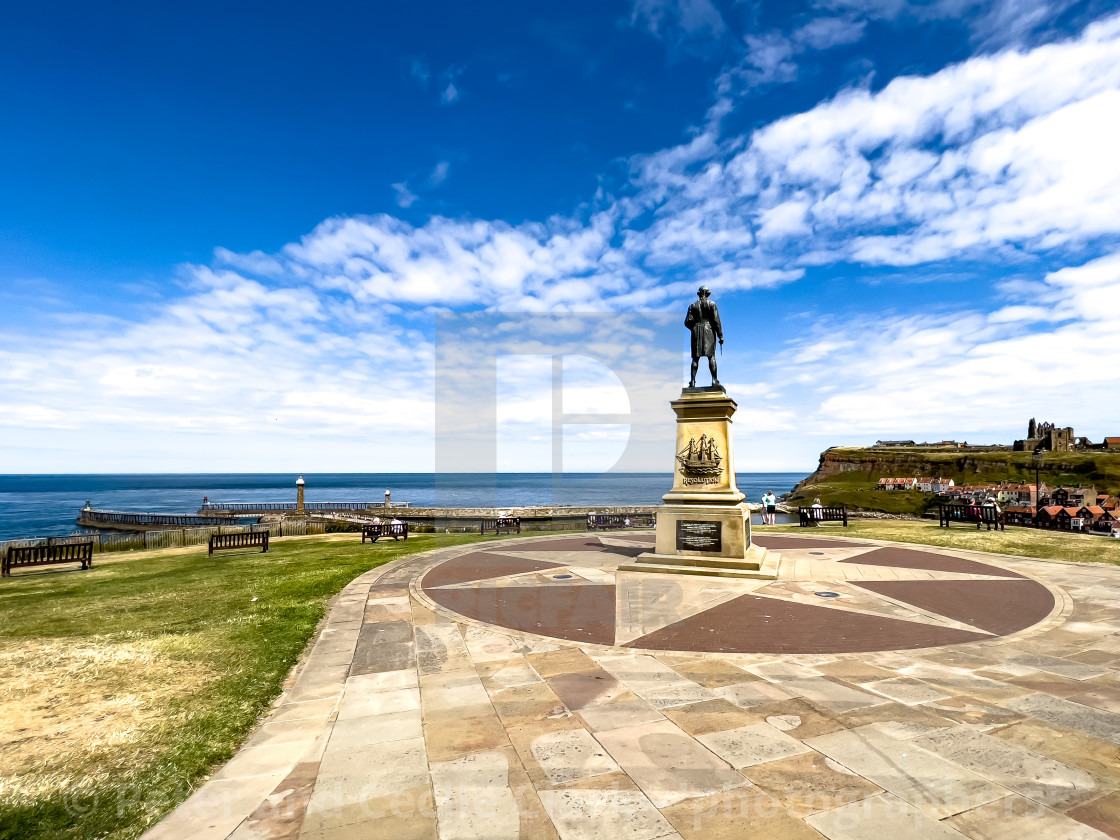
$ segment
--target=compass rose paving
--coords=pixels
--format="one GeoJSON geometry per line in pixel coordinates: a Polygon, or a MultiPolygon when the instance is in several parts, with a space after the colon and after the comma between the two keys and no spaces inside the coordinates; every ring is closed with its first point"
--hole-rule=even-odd
{"type": "Polygon", "coordinates": [[[619,569],[652,544],[652,534],[615,533],[526,538],[441,550],[369,572],[348,585],[275,716],[223,770],[146,838],[558,838],[852,838],[895,836],[913,838],[1120,838],[1120,570],[828,537],[762,535],[755,540],[781,556],[775,581],[631,574],[619,569]]]}

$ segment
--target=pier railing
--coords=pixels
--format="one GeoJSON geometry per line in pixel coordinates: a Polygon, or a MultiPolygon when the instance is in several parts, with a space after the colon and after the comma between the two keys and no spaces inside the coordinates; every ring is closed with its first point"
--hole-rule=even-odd
{"type": "MultiPolygon", "coordinates": [[[[211,502],[202,505],[199,510],[200,514],[211,511],[218,512],[245,513],[292,512],[297,510],[296,503],[215,503],[211,502]]],[[[304,510],[309,511],[329,511],[364,510],[372,508],[385,508],[383,500],[375,502],[313,502],[305,503],[304,510]]],[[[406,508],[411,506],[409,502],[392,502],[392,508],[406,508]]]]}
{"type": "Polygon", "coordinates": [[[228,517],[163,514],[104,510],[85,508],[80,511],[78,519],[81,524],[95,527],[99,524],[119,526],[126,525],[179,527],[179,528],[230,524],[228,517]]]}

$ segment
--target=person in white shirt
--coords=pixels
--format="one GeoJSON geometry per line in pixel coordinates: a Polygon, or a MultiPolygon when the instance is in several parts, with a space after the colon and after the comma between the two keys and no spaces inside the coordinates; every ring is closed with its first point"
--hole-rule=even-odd
{"type": "Polygon", "coordinates": [[[763,519],[763,524],[776,525],[776,498],[772,490],[766,493],[763,497],[764,510],[763,519]]]}

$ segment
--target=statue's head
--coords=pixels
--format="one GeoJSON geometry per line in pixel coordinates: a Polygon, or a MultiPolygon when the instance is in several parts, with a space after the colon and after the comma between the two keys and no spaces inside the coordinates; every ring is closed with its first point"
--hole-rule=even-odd
{"type": "Polygon", "coordinates": [[[706,298],[710,296],[710,289],[705,286],[701,286],[698,290],[698,296],[702,298],[706,298]]]}

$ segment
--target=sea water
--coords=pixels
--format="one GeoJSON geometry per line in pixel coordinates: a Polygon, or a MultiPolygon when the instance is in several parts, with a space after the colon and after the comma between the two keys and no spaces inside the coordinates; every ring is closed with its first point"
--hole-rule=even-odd
{"type": "MultiPolygon", "coordinates": [[[[87,501],[96,509],[136,512],[195,514],[205,498],[214,503],[295,503],[295,474],[145,474],[141,475],[0,475],[0,540],[69,534],[78,530],[74,520],[87,501]]],[[[415,507],[476,507],[657,505],[672,485],[672,476],[664,473],[551,474],[544,473],[450,474],[415,473],[330,473],[304,475],[306,502],[360,502],[382,504],[389,489],[394,503],[406,502],[415,507]]],[[[749,501],[757,503],[768,490],[780,495],[792,489],[805,473],[738,473],[737,482],[749,501]]]]}

